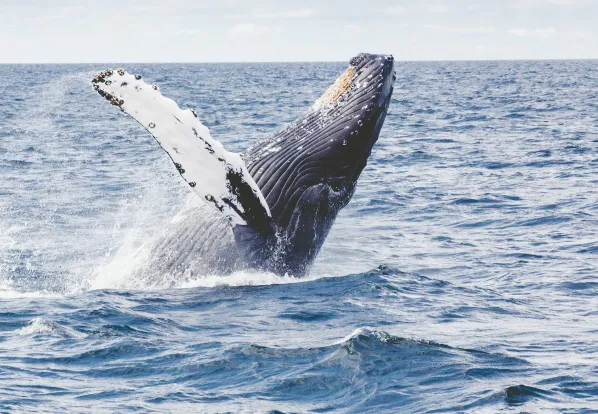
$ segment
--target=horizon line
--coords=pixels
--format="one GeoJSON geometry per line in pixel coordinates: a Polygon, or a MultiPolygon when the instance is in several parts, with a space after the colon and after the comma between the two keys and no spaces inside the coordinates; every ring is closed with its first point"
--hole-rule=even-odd
{"type": "MultiPolygon", "coordinates": [[[[269,61],[265,60],[261,61],[254,61],[106,61],[102,62],[98,61],[94,62],[0,62],[0,65],[88,65],[118,63],[121,64],[277,64],[300,63],[348,63],[348,61],[342,60],[332,60],[328,61],[312,60],[276,61],[269,61]]],[[[499,58],[477,59],[409,59],[401,60],[395,58],[395,62],[416,63],[460,62],[500,62],[509,61],[513,62],[518,61],[526,62],[531,61],[593,61],[598,60],[598,57],[586,58],[499,58]]]]}

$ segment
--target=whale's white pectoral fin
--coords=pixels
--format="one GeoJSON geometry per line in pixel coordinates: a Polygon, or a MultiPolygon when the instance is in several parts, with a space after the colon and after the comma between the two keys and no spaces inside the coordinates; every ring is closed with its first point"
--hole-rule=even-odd
{"type": "Polygon", "coordinates": [[[182,177],[199,196],[228,217],[232,225],[258,225],[270,222],[270,210],[259,188],[247,170],[244,162],[238,154],[226,151],[220,143],[212,138],[207,127],[202,124],[191,110],[181,110],[174,101],[161,95],[157,86],[146,84],[139,75],[132,75],[121,69],[115,71],[106,70],[97,75],[92,82],[96,91],[114,105],[137,120],[158,142],[171,158],[182,177]]]}

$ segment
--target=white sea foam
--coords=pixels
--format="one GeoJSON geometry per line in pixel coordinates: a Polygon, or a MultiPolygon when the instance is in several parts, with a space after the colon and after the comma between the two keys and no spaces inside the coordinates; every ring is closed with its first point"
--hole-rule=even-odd
{"type": "Polygon", "coordinates": [[[258,286],[282,284],[299,283],[317,279],[317,277],[303,278],[299,278],[287,275],[282,276],[267,272],[253,271],[240,271],[227,275],[212,275],[200,277],[180,283],[177,287],[184,288],[205,287],[228,286],[258,286]]]}
{"type": "MultiPolygon", "coordinates": [[[[170,286],[164,278],[163,283],[153,283],[149,285],[146,280],[134,278],[152,261],[150,255],[153,244],[165,233],[169,231],[170,226],[164,224],[169,222],[164,214],[154,214],[153,210],[144,208],[145,204],[166,203],[166,197],[153,187],[148,186],[133,204],[124,205],[118,215],[123,220],[129,222],[127,226],[117,221],[114,226],[113,245],[109,248],[104,257],[95,267],[86,285],[86,290],[116,289],[154,290],[170,286]]],[[[169,223],[174,224],[180,221],[190,209],[197,208],[199,201],[195,194],[190,194],[183,202],[183,207],[174,213],[169,223]]]]}
{"type": "Polygon", "coordinates": [[[0,300],[5,299],[33,298],[54,298],[63,297],[64,295],[55,292],[41,291],[21,291],[16,288],[13,283],[11,279],[1,278],[0,281],[0,300]]]}
{"type": "Polygon", "coordinates": [[[273,273],[252,270],[240,271],[225,275],[212,274],[208,275],[196,275],[191,278],[179,275],[173,275],[165,274],[152,278],[151,283],[139,276],[138,270],[142,269],[150,260],[149,253],[152,246],[144,246],[133,253],[126,244],[114,257],[114,261],[99,269],[96,277],[89,285],[89,289],[120,289],[143,290],[159,290],[167,288],[180,288],[184,289],[202,287],[208,288],[222,286],[259,286],[298,283],[315,280],[320,277],[297,278],[289,275],[277,275],[273,273]]]}
{"type": "Polygon", "coordinates": [[[10,289],[4,289],[0,286],[0,299],[8,299],[37,298],[60,298],[65,296],[59,293],[43,291],[21,291],[10,289]]]}
{"type": "Polygon", "coordinates": [[[29,324],[17,330],[17,333],[22,336],[44,334],[53,334],[65,337],[78,338],[84,338],[86,335],[71,328],[66,327],[51,321],[44,320],[43,318],[36,317],[29,322],[29,324]]]}
{"type": "Polygon", "coordinates": [[[355,329],[352,333],[339,340],[334,343],[336,345],[343,345],[350,341],[351,340],[361,335],[369,336],[376,332],[374,329],[367,327],[362,327],[355,329]]]}
{"type": "Polygon", "coordinates": [[[47,323],[40,318],[36,318],[31,320],[29,324],[21,328],[17,331],[19,335],[28,335],[48,333],[52,332],[52,328],[51,324],[47,323]]]}
{"type": "MultiPolygon", "coordinates": [[[[171,230],[169,225],[160,225],[156,222],[157,218],[142,206],[154,197],[149,188],[145,195],[139,196],[139,201],[133,205],[124,206],[120,214],[125,216],[133,214],[135,218],[129,220],[133,223],[130,228],[123,230],[119,224],[115,225],[114,245],[107,253],[90,278],[85,290],[110,289],[157,290],[168,288],[185,288],[227,286],[257,286],[305,282],[323,277],[323,272],[316,272],[317,276],[299,278],[287,275],[277,275],[272,273],[253,270],[239,271],[227,275],[209,274],[201,274],[192,276],[163,274],[155,275],[148,279],[141,276],[151,262],[151,254],[154,243],[171,230]]],[[[198,208],[200,201],[195,194],[190,194],[185,200],[182,207],[176,212],[170,220],[171,225],[177,223],[188,214],[190,209],[198,208]]]]}

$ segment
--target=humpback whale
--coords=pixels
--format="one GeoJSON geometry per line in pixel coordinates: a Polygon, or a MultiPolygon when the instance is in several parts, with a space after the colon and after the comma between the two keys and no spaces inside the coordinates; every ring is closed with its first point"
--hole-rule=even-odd
{"type": "Polygon", "coordinates": [[[92,81],[93,87],[100,95],[141,124],[156,140],[172,160],[180,175],[204,202],[202,206],[189,212],[152,246],[151,272],[170,275],[221,274],[249,268],[285,275],[301,276],[307,274],[340,210],[348,204],[355,190],[357,181],[377,140],[386,116],[396,78],[393,56],[362,53],[350,60],[349,66],[326,92],[297,120],[269,138],[256,142],[242,154],[228,152],[199,120],[196,112],[190,109],[181,110],[176,103],[161,94],[158,86],[145,83],[140,75],[132,75],[121,69],[101,71],[92,81]]]}

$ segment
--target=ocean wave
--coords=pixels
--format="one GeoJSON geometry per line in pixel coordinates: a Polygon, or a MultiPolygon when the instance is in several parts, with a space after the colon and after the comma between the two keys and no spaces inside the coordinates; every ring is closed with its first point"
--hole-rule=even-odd
{"type": "Polygon", "coordinates": [[[56,322],[50,321],[37,317],[28,322],[28,324],[17,330],[17,334],[21,336],[38,335],[45,335],[47,334],[67,338],[83,338],[87,335],[67,326],[62,325],[56,322]]]}
{"type": "MultiPolygon", "coordinates": [[[[222,275],[138,275],[150,260],[148,246],[197,203],[157,144],[129,118],[101,105],[88,83],[99,65],[1,66],[0,123],[0,343],[1,366],[0,411],[15,412],[122,411],[303,412],[593,412],[598,393],[595,371],[596,221],[596,135],[596,62],[402,62],[388,117],[350,202],[338,216],[309,277],[300,279],[253,271],[222,275]]],[[[164,85],[165,93],[197,111],[228,149],[238,152],[297,116],[345,65],[333,63],[263,64],[213,64],[131,65],[126,68],[164,85]]]]}

